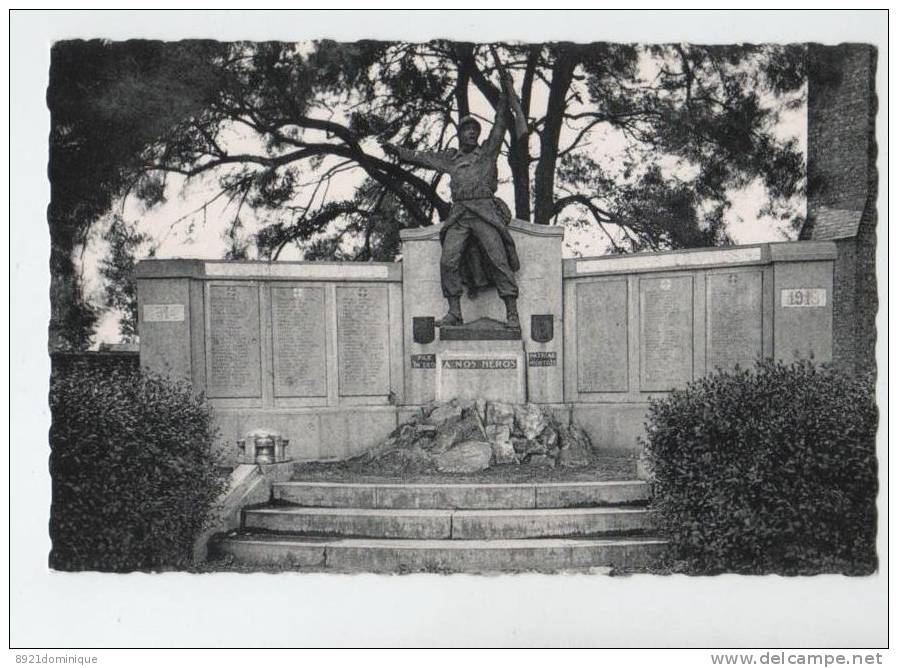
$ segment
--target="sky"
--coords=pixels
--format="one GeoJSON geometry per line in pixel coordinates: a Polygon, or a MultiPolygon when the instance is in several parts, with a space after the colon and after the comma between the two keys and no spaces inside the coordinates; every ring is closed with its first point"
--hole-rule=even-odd
{"type": "MultiPolygon", "coordinates": [[[[81,257],[81,267],[86,293],[94,303],[102,303],[103,282],[96,267],[107,250],[101,235],[113,214],[121,216],[152,238],[152,242],[140,250],[138,257],[146,256],[152,244],[157,258],[221,258],[228,246],[223,233],[237,213],[237,205],[221,198],[203,206],[219,193],[217,171],[189,181],[175,175],[168,176],[165,202],[149,210],[133,196],[116,202],[110,215],[94,227],[88,244],[81,257]]],[[[729,233],[737,244],[782,241],[794,238],[794,233],[777,221],[759,214],[760,205],[766,200],[763,186],[756,181],[743,189],[730,192],[732,206],[725,214],[729,233]]],[[[606,254],[610,246],[608,239],[594,226],[577,227],[565,226],[563,257],[588,257],[606,254]]],[[[604,166],[611,167],[615,157],[622,152],[627,139],[615,129],[600,127],[589,135],[582,149],[604,166]]],[[[795,138],[801,151],[806,154],[806,107],[801,105],[793,109],[782,109],[774,133],[783,140],[795,138]]],[[[360,168],[340,174],[334,178],[326,194],[327,199],[334,201],[350,197],[365,175],[360,168]]],[[[118,313],[106,312],[100,321],[94,345],[119,341],[118,313]]],[[[508,203],[513,203],[513,193],[508,166],[503,156],[499,161],[500,186],[497,195],[508,203]]],[[[229,150],[248,152],[259,147],[256,138],[234,131],[227,146],[229,150]]],[[[485,119],[492,119],[492,108],[472,86],[471,93],[471,112],[485,119]]],[[[261,226],[250,208],[245,206],[239,213],[244,226],[242,234],[250,235],[261,226]]],[[[533,115],[539,116],[547,101],[547,88],[536,86],[532,103],[533,115]]],[[[289,245],[280,256],[281,261],[302,260],[302,249],[289,245]]],[[[561,140],[562,147],[575,136],[576,128],[564,127],[561,140]]],[[[439,189],[440,195],[449,202],[448,179],[441,179],[439,189]]],[[[642,78],[651,79],[650,63],[643,62],[640,67],[642,78]]],[[[804,215],[804,201],[795,200],[795,215],[804,215]]],[[[296,199],[305,202],[313,191],[311,185],[296,199]]],[[[671,163],[667,167],[673,174],[687,166],[671,163]]],[[[329,157],[320,168],[325,170],[337,160],[329,157]]],[[[538,141],[531,137],[531,154],[538,150],[538,141]]],[[[372,139],[371,152],[378,152],[372,139]]],[[[489,133],[486,124],[481,137],[489,133]]]]}

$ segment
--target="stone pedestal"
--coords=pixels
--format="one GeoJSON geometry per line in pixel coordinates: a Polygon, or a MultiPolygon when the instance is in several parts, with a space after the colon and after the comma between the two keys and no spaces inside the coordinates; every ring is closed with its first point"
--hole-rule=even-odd
{"type": "Polygon", "coordinates": [[[527,402],[525,357],[519,330],[507,330],[503,333],[501,324],[489,319],[485,319],[474,324],[456,328],[448,328],[443,332],[437,346],[436,363],[436,383],[435,396],[438,401],[447,401],[455,398],[464,399],[482,399],[515,403],[527,402]]]}
{"type": "Polygon", "coordinates": [[[488,317],[484,317],[473,322],[452,326],[444,326],[439,329],[439,341],[484,341],[511,340],[522,341],[521,327],[510,327],[498,320],[488,317]]]}
{"type": "MultiPolygon", "coordinates": [[[[515,242],[521,265],[516,277],[520,291],[518,302],[522,337],[516,350],[523,349],[527,391],[530,401],[541,403],[561,403],[563,399],[564,348],[563,343],[562,254],[563,227],[533,224],[513,219],[507,228],[515,242]]],[[[439,318],[446,312],[447,305],[440,284],[441,231],[443,224],[429,227],[403,229],[400,234],[402,241],[402,287],[403,295],[405,404],[422,405],[436,398],[436,357],[442,341],[437,337],[415,335],[415,320],[439,318]]],[[[463,296],[460,303],[466,324],[481,318],[505,319],[505,305],[493,287],[480,292],[476,297],[463,296]]]]}

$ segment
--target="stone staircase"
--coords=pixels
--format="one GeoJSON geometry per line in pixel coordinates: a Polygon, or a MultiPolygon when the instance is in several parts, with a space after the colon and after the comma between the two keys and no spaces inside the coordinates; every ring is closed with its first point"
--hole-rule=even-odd
{"type": "Polygon", "coordinates": [[[654,516],[646,507],[651,486],[639,480],[627,481],[502,484],[491,483],[437,484],[302,482],[273,483],[271,503],[243,510],[242,530],[220,538],[212,544],[212,557],[229,557],[234,563],[251,567],[348,572],[470,572],[586,570],[598,567],[632,568],[649,565],[664,549],[664,541],[653,535],[654,516]]]}

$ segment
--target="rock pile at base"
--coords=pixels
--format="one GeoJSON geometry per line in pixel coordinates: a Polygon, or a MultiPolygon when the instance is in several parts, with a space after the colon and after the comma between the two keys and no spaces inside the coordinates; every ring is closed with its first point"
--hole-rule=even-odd
{"type": "Polygon", "coordinates": [[[577,425],[560,420],[552,409],[529,403],[516,405],[500,402],[454,400],[446,403],[433,403],[421,409],[408,421],[400,426],[383,442],[353,462],[355,468],[372,472],[401,474],[431,472],[458,473],[474,473],[494,466],[519,465],[538,467],[585,467],[591,464],[593,453],[588,435],[577,425]]]}

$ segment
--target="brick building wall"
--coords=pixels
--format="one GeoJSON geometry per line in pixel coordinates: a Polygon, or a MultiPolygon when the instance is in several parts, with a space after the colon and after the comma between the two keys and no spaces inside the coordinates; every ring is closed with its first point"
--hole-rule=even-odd
{"type": "Polygon", "coordinates": [[[878,306],[875,271],[877,174],[876,164],[875,119],[877,106],[875,88],[876,48],[869,45],[851,44],[832,46],[813,44],[808,46],[808,183],[807,222],[800,237],[805,239],[832,240],[838,244],[839,256],[834,266],[833,321],[833,358],[836,365],[844,370],[856,373],[875,371],[875,319],[878,306]]]}
{"type": "Polygon", "coordinates": [[[869,184],[869,156],[870,130],[875,118],[871,105],[873,94],[872,70],[875,63],[876,53],[874,48],[866,45],[847,44],[832,47],[812,43],[809,47],[808,116],[808,177],[809,185],[808,214],[811,218],[822,207],[844,210],[862,211],[866,204],[869,184]]]}
{"type": "MultiPolygon", "coordinates": [[[[877,190],[874,171],[873,184],[871,188],[871,200],[866,208],[859,227],[858,235],[855,240],[856,248],[855,298],[856,310],[854,325],[855,344],[854,355],[854,370],[859,373],[876,373],[876,343],[877,339],[876,316],[878,309],[878,301],[876,267],[876,226],[877,222],[876,197],[877,190]]],[[[872,151],[875,155],[875,144],[872,151]]]]}

